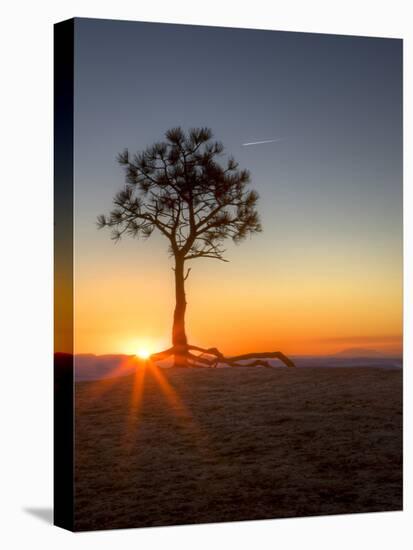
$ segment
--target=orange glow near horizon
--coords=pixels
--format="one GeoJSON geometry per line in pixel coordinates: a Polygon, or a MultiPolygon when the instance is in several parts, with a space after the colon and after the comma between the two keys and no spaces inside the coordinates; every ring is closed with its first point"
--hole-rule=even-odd
{"type": "MultiPolygon", "coordinates": [[[[400,353],[402,348],[403,316],[402,264],[400,250],[390,242],[369,239],[356,241],[350,234],[345,241],[335,236],[331,243],[327,233],[324,242],[298,246],[296,242],[278,241],[283,247],[282,255],[272,253],[262,234],[228,250],[229,263],[203,259],[188,262],[191,272],[186,282],[187,313],[186,328],[189,343],[205,347],[216,347],[226,354],[238,354],[257,351],[281,351],[286,354],[304,355],[336,353],[348,348],[366,348],[391,353],[400,353]]],[[[174,276],[162,237],[153,237],[148,243],[126,238],[116,245],[93,227],[83,230],[79,226],[75,248],[74,323],[74,352],[80,353],[140,355],[139,349],[151,354],[170,347],[174,304],[174,276]],[[94,246],[86,238],[93,230],[94,246]]]]}
{"type": "MultiPolygon", "coordinates": [[[[223,353],[234,354],[255,351],[281,351],[288,354],[322,354],[335,353],[347,348],[368,348],[390,353],[400,353],[402,346],[402,292],[401,275],[388,271],[376,272],[373,278],[370,273],[348,268],[342,273],[307,273],[305,277],[294,276],[279,269],[277,275],[241,272],[235,277],[237,270],[214,264],[216,272],[209,270],[205,277],[201,266],[188,281],[187,288],[188,305],[186,323],[188,339],[191,343],[207,347],[218,347],[223,353]]],[[[170,270],[165,269],[157,274],[157,279],[149,272],[147,276],[132,270],[121,282],[116,276],[95,278],[84,275],[78,276],[75,295],[75,353],[118,354],[136,355],[143,358],[170,346],[173,306],[173,281],[170,270]]]]}

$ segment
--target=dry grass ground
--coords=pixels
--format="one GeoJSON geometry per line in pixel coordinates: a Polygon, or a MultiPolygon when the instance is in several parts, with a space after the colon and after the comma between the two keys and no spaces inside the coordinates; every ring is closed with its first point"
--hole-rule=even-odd
{"type": "Polygon", "coordinates": [[[402,370],[366,368],[239,369],[147,370],[143,386],[141,374],[96,382],[80,382],[76,384],[76,530],[85,530],[268,518],[393,510],[402,508],[402,370]]]}

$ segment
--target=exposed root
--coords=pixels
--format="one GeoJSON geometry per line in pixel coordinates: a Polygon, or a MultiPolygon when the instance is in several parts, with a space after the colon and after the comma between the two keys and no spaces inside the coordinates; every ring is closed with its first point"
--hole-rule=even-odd
{"type": "Polygon", "coordinates": [[[151,355],[151,361],[160,361],[176,355],[185,357],[187,366],[192,367],[217,367],[219,363],[234,367],[248,367],[261,366],[267,368],[273,368],[273,365],[268,361],[271,359],[278,359],[288,367],[295,367],[295,363],[281,352],[264,352],[250,353],[234,356],[226,357],[216,348],[204,348],[192,345],[187,345],[184,349],[172,347],[158,353],[151,355]],[[200,352],[198,354],[191,352],[200,352]],[[247,362],[242,361],[252,360],[247,362]]]}

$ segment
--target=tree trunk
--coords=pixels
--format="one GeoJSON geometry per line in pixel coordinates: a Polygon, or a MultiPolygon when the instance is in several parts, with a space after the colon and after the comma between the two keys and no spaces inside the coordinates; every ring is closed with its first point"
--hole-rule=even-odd
{"type": "Polygon", "coordinates": [[[174,366],[187,366],[187,339],[185,329],[185,316],[186,306],[185,287],[184,260],[179,257],[175,257],[175,288],[176,302],[173,321],[172,339],[173,347],[175,348],[174,361],[174,366]]]}

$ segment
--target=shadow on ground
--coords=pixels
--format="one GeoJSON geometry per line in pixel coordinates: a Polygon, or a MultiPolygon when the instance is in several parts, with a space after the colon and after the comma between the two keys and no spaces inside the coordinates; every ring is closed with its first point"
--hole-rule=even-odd
{"type": "Polygon", "coordinates": [[[53,524],[53,509],[51,508],[38,508],[32,507],[34,508],[25,508],[24,510],[26,513],[31,515],[49,524],[53,524]]]}

